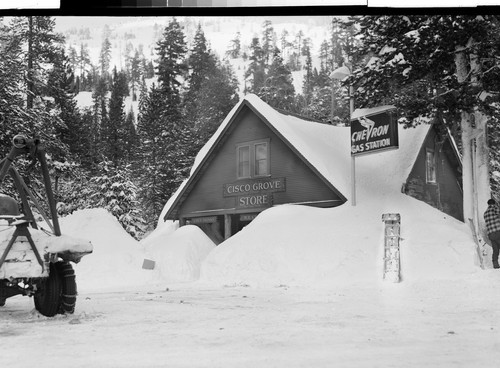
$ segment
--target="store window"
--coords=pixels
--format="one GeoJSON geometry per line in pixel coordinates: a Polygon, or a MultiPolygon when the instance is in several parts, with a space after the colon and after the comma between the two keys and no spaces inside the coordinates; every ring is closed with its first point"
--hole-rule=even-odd
{"type": "Polygon", "coordinates": [[[242,146],[238,148],[238,178],[245,178],[250,177],[250,146],[242,146]]]}
{"type": "Polygon", "coordinates": [[[426,149],[426,182],[429,183],[436,183],[436,165],[435,154],[434,150],[430,149],[426,149]]]}
{"type": "Polygon", "coordinates": [[[238,179],[268,176],[270,172],[269,145],[269,140],[260,140],[258,141],[248,142],[237,145],[237,175],[238,179]]]}

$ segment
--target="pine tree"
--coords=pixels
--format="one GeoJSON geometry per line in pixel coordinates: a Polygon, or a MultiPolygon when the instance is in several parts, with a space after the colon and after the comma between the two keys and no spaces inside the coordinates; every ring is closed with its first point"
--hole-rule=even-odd
{"type": "Polygon", "coordinates": [[[26,47],[24,54],[27,65],[26,74],[26,104],[28,109],[33,108],[35,98],[40,97],[43,86],[46,78],[44,65],[53,62],[54,54],[63,40],[62,36],[54,32],[55,21],[51,17],[43,16],[30,16],[26,17],[17,17],[12,20],[12,28],[21,41],[25,43],[26,47]]]}
{"type": "Polygon", "coordinates": [[[99,162],[101,159],[101,152],[102,144],[101,135],[102,129],[108,125],[108,100],[107,96],[108,90],[107,82],[104,77],[100,77],[92,94],[93,104],[93,108],[90,143],[90,152],[89,152],[93,162],[99,162]]]}
{"type": "Polygon", "coordinates": [[[285,66],[281,57],[279,49],[275,48],[273,60],[271,65],[264,85],[259,92],[259,96],[266,102],[272,106],[279,109],[290,111],[294,111],[294,103],[295,91],[292,80],[292,76],[290,70],[285,66]]]}
{"type": "MultiPolygon", "coordinates": [[[[289,49],[292,45],[292,43],[288,41],[289,33],[287,29],[283,29],[280,38],[280,47],[283,57],[284,61],[289,59],[289,49]]],[[[287,64],[288,64],[288,62],[287,60],[287,64]]]]}
{"type": "Polygon", "coordinates": [[[135,124],[135,115],[132,107],[127,114],[125,119],[123,135],[124,161],[127,163],[133,163],[135,159],[135,153],[139,144],[135,124]]]}
{"type": "Polygon", "coordinates": [[[200,89],[202,82],[208,78],[209,71],[213,69],[215,64],[215,60],[208,47],[206,38],[200,24],[199,24],[195,35],[191,52],[187,60],[189,68],[189,74],[188,78],[189,87],[186,98],[188,101],[192,100],[192,96],[200,89]]]}
{"type": "Polygon", "coordinates": [[[331,38],[330,42],[331,54],[331,69],[332,71],[342,66],[345,62],[344,55],[344,51],[342,47],[341,40],[342,36],[341,33],[341,29],[339,25],[339,20],[336,18],[332,18],[331,27],[331,38]]]}
{"type": "Polygon", "coordinates": [[[190,54],[188,58],[189,72],[187,79],[189,86],[184,96],[184,104],[185,116],[187,121],[187,125],[192,128],[196,125],[199,117],[197,108],[200,102],[198,94],[203,83],[211,77],[215,69],[215,56],[210,53],[204,33],[199,24],[197,30],[193,43],[193,46],[190,54]]]}
{"type": "Polygon", "coordinates": [[[101,49],[99,57],[99,63],[101,76],[106,77],[108,76],[109,72],[110,65],[111,59],[111,44],[108,38],[109,37],[105,37],[102,43],[101,49]]]}
{"type": "Polygon", "coordinates": [[[125,137],[125,122],[124,99],[128,94],[128,86],[125,73],[123,72],[117,72],[116,68],[113,69],[113,81],[111,90],[111,94],[109,102],[109,118],[104,120],[101,124],[101,153],[116,166],[123,162],[125,154],[125,137]]]}
{"type": "Polygon", "coordinates": [[[47,151],[60,158],[68,154],[66,145],[61,142],[55,132],[63,126],[59,112],[54,110],[51,102],[46,99],[46,88],[48,81],[48,74],[58,57],[58,53],[62,46],[63,38],[60,34],[55,33],[54,28],[55,23],[53,18],[45,16],[30,16],[26,17],[15,17],[5,29],[13,39],[13,43],[6,43],[16,49],[20,69],[15,74],[24,73],[25,76],[13,85],[15,89],[25,87],[24,91],[18,90],[25,98],[26,106],[20,105],[18,113],[23,114],[27,129],[22,130],[29,131],[28,135],[44,138],[47,151]],[[19,84],[25,81],[26,85],[19,84]]]}
{"type": "Polygon", "coordinates": [[[77,166],[73,167],[60,185],[57,193],[58,199],[57,211],[62,216],[70,214],[77,210],[91,208],[104,208],[114,215],[125,230],[132,236],[137,239],[143,234],[146,227],[138,199],[138,188],[132,179],[133,173],[128,165],[117,167],[108,161],[104,160],[97,164],[91,175],[85,170],[77,166]]]}
{"type": "Polygon", "coordinates": [[[193,113],[196,117],[195,131],[192,156],[194,156],[208,140],[213,134],[229,112],[238,101],[238,82],[229,64],[221,64],[219,61],[216,66],[210,71],[209,76],[202,84],[196,95],[196,105],[193,113]]]}
{"type": "MultiPolygon", "coordinates": [[[[192,131],[188,121],[183,120],[180,89],[181,85],[180,79],[185,77],[187,70],[185,56],[187,48],[184,39],[184,34],[175,17],[164,30],[162,38],[158,41],[156,49],[158,54],[157,65],[157,72],[159,84],[158,88],[153,88],[147,101],[151,102],[146,109],[143,108],[140,112],[139,122],[143,121],[149,122],[153,117],[150,112],[155,110],[157,123],[161,127],[159,139],[160,143],[154,148],[161,154],[161,159],[154,160],[156,164],[150,167],[161,179],[161,183],[149,186],[143,190],[143,197],[155,203],[156,199],[149,198],[157,189],[162,192],[160,200],[167,199],[187,176],[193,160],[193,156],[190,152],[191,146],[192,131]],[[162,106],[159,110],[152,103],[162,106]],[[155,190],[148,192],[151,187],[155,190]]],[[[138,125],[138,131],[141,142],[141,150],[144,149],[145,142],[151,142],[151,138],[145,140],[138,125]]],[[[157,206],[152,204],[152,210],[157,211],[157,206]]],[[[159,215],[158,211],[153,213],[159,215]]]]}
{"type": "Polygon", "coordinates": [[[68,59],[69,62],[72,70],[75,72],[77,71],[79,63],[79,58],[78,53],[74,46],[72,44],[69,48],[68,59]]]}
{"type": "Polygon", "coordinates": [[[165,98],[165,102],[171,113],[176,115],[176,118],[180,118],[179,108],[181,100],[180,97],[180,77],[184,75],[187,70],[184,58],[187,51],[184,34],[180,25],[175,18],[166,26],[161,39],[157,42],[156,51],[158,55],[157,64],[157,74],[159,83],[165,98]]]}
{"type": "MultiPolygon", "coordinates": [[[[315,87],[308,96],[308,100],[303,102],[300,113],[305,116],[311,117],[320,121],[326,122],[331,120],[332,111],[331,100],[331,90],[330,86],[326,87],[315,87]]],[[[347,121],[349,117],[349,111],[347,111],[347,121]]],[[[336,118],[335,123],[339,123],[336,118]]]]}
{"type": "Polygon", "coordinates": [[[235,59],[235,58],[239,58],[241,54],[241,33],[237,31],[235,38],[230,41],[230,45],[228,51],[226,51],[226,55],[230,58],[235,59]]]}
{"type": "Polygon", "coordinates": [[[330,48],[328,43],[329,42],[325,40],[321,43],[320,50],[320,56],[319,54],[320,62],[320,70],[324,70],[327,72],[329,71],[331,67],[331,63],[329,62],[330,58],[330,48]]]}
{"type": "Polygon", "coordinates": [[[93,192],[91,195],[93,207],[105,208],[116,217],[124,229],[135,238],[139,238],[143,233],[145,229],[145,222],[141,215],[138,203],[138,189],[132,179],[132,173],[128,166],[124,166],[118,167],[107,161],[104,161],[98,164],[98,170],[92,178],[90,183],[93,188],[93,192]]]}
{"type": "Polygon", "coordinates": [[[134,54],[134,55],[130,61],[130,82],[132,93],[132,100],[135,101],[137,100],[137,96],[136,91],[138,87],[141,77],[141,62],[140,55],[137,49],[134,54]]]}
{"type": "Polygon", "coordinates": [[[304,36],[303,30],[299,30],[297,33],[295,40],[295,50],[294,55],[296,55],[296,70],[300,70],[302,66],[301,58],[302,54],[302,43],[304,36]]]}
{"type": "Polygon", "coordinates": [[[134,55],[134,51],[133,44],[130,42],[126,42],[125,49],[123,53],[123,57],[125,61],[125,68],[126,74],[129,80],[131,80],[131,62],[134,55]]]}
{"type": "Polygon", "coordinates": [[[274,41],[274,29],[270,20],[264,20],[262,27],[263,31],[262,38],[262,55],[264,63],[268,65],[271,63],[274,51],[275,46],[274,41]]]}
{"type": "Polygon", "coordinates": [[[302,90],[304,96],[307,102],[310,100],[310,95],[314,87],[313,71],[312,64],[312,59],[311,52],[309,44],[307,44],[306,43],[304,52],[306,59],[305,68],[305,72],[302,90]]]}
{"type": "Polygon", "coordinates": [[[60,111],[60,116],[64,124],[59,126],[55,131],[60,141],[68,145],[70,152],[77,154],[79,150],[80,143],[78,139],[78,133],[81,133],[81,118],[74,98],[76,94],[76,83],[71,61],[66,57],[64,49],[62,48],[55,54],[53,67],[48,73],[47,83],[44,89],[44,94],[54,99],[54,104],[60,111]]]}
{"type": "Polygon", "coordinates": [[[90,170],[93,166],[95,159],[95,154],[93,157],[92,152],[95,146],[94,142],[95,136],[94,115],[92,109],[86,108],[80,112],[80,124],[76,125],[70,133],[70,140],[69,145],[71,150],[74,154],[74,158],[81,166],[85,170],[90,170]]]}
{"type": "Polygon", "coordinates": [[[165,153],[173,155],[166,150],[171,148],[171,142],[165,142],[169,131],[168,120],[165,119],[164,108],[162,104],[164,99],[162,90],[153,84],[149,92],[145,91],[141,91],[139,103],[139,112],[137,128],[137,133],[139,141],[139,146],[137,152],[136,176],[139,184],[139,195],[142,204],[147,211],[148,222],[156,221],[165,203],[177,187],[175,181],[167,170],[171,167],[171,163],[165,153]]]}
{"type": "MultiPolygon", "coordinates": [[[[81,79],[84,79],[86,74],[88,73],[91,63],[87,44],[85,44],[81,43],[78,57],[79,69],[79,75],[81,79]]],[[[86,91],[91,90],[92,86],[85,84],[83,84],[81,88],[86,91]]]]}
{"type": "Polygon", "coordinates": [[[245,74],[245,80],[250,82],[248,87],[245,83],[245,92],[257,93],[261,88],[264,84],[266,72],[265,69],[265,63],[264,54],[257,37],[254,37],[250,46],[250,64],[245,74]]]}
{"type": "Polygon", "coordinates": [[[153,63],[152,60],[144,60],[144,67],[145,77],[149,79],[153,78],[155,74],[155,68],[153,63]]]}

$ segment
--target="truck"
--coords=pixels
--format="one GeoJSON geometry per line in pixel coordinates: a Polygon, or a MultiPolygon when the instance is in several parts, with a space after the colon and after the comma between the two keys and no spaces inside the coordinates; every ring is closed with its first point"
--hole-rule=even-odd
{"type": "Polygon", "coordinates": [[[8,298],[19,295],[33,297],[35,309],[44,316],[53,317],[59,314],[72,314],[75,310],[77,295],[77,289],[75,273],[72,263],[77,263],[86,255],[92,253],[93,247],[90,241],[62,234],[61,230],[44,146],[39,138],[29,138],[18,133],[12,140],[12,146],[7,156],[0,161],[0,307],[4,306],[8,298]],[[41,173],[44,193],[35,193],[16,167],[15,162],[20,156],[31,161],[29,167],[41,173]],[[1,193],[7,190],[7,177],[12,179],[11,194],[1,193]]]}

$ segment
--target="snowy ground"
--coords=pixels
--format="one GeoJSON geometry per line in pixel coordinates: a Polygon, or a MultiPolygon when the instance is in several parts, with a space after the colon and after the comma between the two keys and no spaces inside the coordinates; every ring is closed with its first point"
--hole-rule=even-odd
{"type": "MultiPolygon", "coordinates": [[[[500,358],[500,272],[490,269],[481,272],[470,259],[472,273],[461,272],[456,268],[438,275],[422,277],[436,266],[422,262],[420,275],[416,269],[406,273],[406,280],[398,284],[378,280],[366,281],[355,277],[349,284],[342,270],[353,270],[353,260],[342,250],[338,281],[330,284],[309,280],[311,287],[296,285],[293,277],[284,278],[288,273],[272,268],[259,257],[244,252],[254,238],[250,233],[262,231],[267,222],[279,227],[276,221],[288,212],[288,222],[298,210],[292,206],[267,211],[261,219],[227,246],[210,251],[203,235],[190,226],[177,231],[168,226],[150,236],[149,242],[138,243],[127,235],[109,213],[100,209],[80,211],[61,220],[62,228],[69,235],[85,235],[94,243],[94,254],[86,256],[76,267],[79,295],[75,314],[46,319],[34,310],[32,299],[19,296],[7,300],[6,306],[0,309],[0,346],[2,367],[159,367],[486,367],[496,367],[500,358]],[[249,265],[236,280],[236,269],[228,265],[225,285],[220,271],[212,282],[208,276],[214,272],[214,265],[227,257],[229,250],[239,248],[249,265]],[[262,275],[246,276],[250,285],[267,277],[284,283],[271,282],[263,286],[248,286],[243,282],[248,268],[262,275]],[[143,258],[153,256],[160,264],[153,270],[140,269],[143,258]],[[199,274],[200,262],[205,274],[201,279],[187,282],[173,282],[172,279],[190,279],[199,274]],[[192,255],[209,253],[207,264],[192,255]],[[177,257],[177,266],[167,258],[177,257]]],[[[300,208],[313,221],[315,211],[335,217],[335,210],[300,208]]],[[[263,254],[271,260],[284,254],[279,245],[274,255],[272,250],[263,254]]],[[[468,251],[462,255],[453,249],[455,263],[470,257],[468,251]]],[[[314,263],[324,268],[318,257],[302,260],[305,265],[314,263]]],[[[454,240],[460,250],[460,230],[455,229],[454,240]]],[[[424,259],[429,256],[411,252],[410,257],[424,259]]],[[[435,252],[438,258],[450,253],[447,245],[442,253],[435,252]]],[[[295,261],[288,256],[281,258],[284,264],[295,261]]],[[[451,263],[441,258],[444,270],[451,263]]],[[[412,233],[408,232],[407,243],[411,243],[412,233]]],[[[306,270],[305,266],[297,272],[302,276],[306,270]]],[[[354,246],[353,255],[362,254],[354,246]]],[[[239,260],[233,254],[231,259],[238,264],[239,260]]],[[[452,228],[457,227],[456,221],[451,221],[452,228]]],[[[356,209],[346,208],[347,214],[356,209]]],[[[360,206],[360,213],[368,208],[360,206]]]]}
{"type": "Polygon", "coordinates": [[[81,291],[75,315],[46,318],[31,310],[31,301],[24,297],[11,298],[0,314],[0,339],[2,367],[55,367],[67,365],[73,367],[420,367],[497,367],[500,356],[500,287],[497,276],[491,269],[476,279],[406,285],[391,284],[376,288],[333,288],[315,292],[297,288],[258,288],[244,287],[210,288],[193,285],[145,286],[140,288],[108,292],[81,291]]]}

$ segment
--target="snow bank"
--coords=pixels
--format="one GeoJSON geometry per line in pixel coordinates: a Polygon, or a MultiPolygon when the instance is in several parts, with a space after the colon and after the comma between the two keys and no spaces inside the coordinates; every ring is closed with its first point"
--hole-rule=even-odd
{"type": "Polygon", "coordinates": [[[347,204],[336,208],[324,209],[290,205],[278,206],[262,212],[255,220],[240,232],[218,246],[202,264],[201,281],[223,285],[240,285],[263,286],[296,285],[314,288],[353,284],[381,283],[383,279],[383,229],[382,214],[390,212],[400,213],[402,218],[401,266],[403,282],[443,279],[453,279],[475,273],[479,269],[474,263],[474,251],[469,233],[464,224],[434,209],[426,204],[400,194],[393,202],[367,201],[354,207],[347,204]]]}
{"type": "Polygon", "coordinates": [[[62,233],[73,236],[87,239],[91,241],[94,249],[93,253],[82,258],[81,262],[75,265],[77,280],[79,289],[105,289],[131,285],[145,284],[151,276],[148,271],[141,268],[144,257],[144,252],[137,241],[130,236],[121,226],[115,217],[104,209],[87,209],[78,211],[70,215],[60,219],[62,233]]]}
{"type": "Polygon", "coordinates": [[[146,250],[146,257],[156,262],[153,272],[155,280],[165,282],[186,282],[199,279],[201,261],[206,257],[208,253],[214,249],[215,245],[205,233],[195,225],[188,225],[175,230],[175,224],[168,222],[158,229],[142,242],[146,250]]]}

